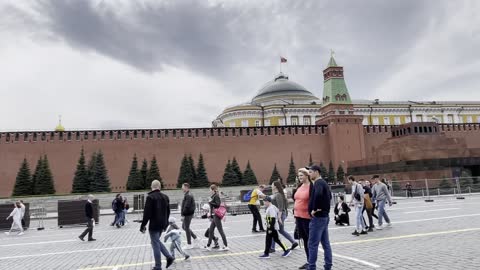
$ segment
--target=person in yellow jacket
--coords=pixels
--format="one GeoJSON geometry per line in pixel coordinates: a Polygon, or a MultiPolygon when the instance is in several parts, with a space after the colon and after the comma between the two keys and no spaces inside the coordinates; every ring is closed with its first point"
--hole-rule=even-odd
{"type": "Polygon", "coordinates": [[[263,192],[265,188],[264,184],[255,189],[251,192],[251,196],[248,205],[249,209],[251,212],[253,216],[253,221],[252,232],[265,232],[263,225],[262,220],[257,204],[259,204],[259,198],[263,198],[262,199],[266,197],[264,193],[263,192]],[[257,221],[259,226],[259,230],[256,229],[257,225],[257,221]]]}

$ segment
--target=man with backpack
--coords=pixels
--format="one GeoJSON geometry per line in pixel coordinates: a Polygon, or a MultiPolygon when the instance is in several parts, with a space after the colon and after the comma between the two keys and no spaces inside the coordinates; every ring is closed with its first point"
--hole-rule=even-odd
{"type": "Polygon", "coordinates": [[[262,219],[257,205],[259,198],[263,198],[262,199],[266,197],[264,193],[263,192],[265,188],[264,185],[260,185],[255,189],[251,191],[244,196],[244,199],[249,200],[248,207],[251,212],[253,216],[253,221],[252,232],[256,233],[257,232],[265,232],[264,228],[263,227],[262,219]],[[259,225],[259,230],[256,229],[257,225],[257,221],[259,225]]]}

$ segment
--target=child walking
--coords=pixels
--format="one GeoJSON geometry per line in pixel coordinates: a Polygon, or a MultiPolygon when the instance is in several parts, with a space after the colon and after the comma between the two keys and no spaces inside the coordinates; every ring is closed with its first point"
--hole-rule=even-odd
{"type": "Polygon", "coordinates": [[[5,234],[9,235],[15,227],[19,227],[17,228],[21,231],[17,234],[19,235],[23,235],[24,233],[23,227],[21,222],[23,217],[22,210],[22,205],[20,202],[16,202],[14,205],[14,209],[6,219],[7,221],[11,216],[13,219],[12,225],[11,227],[9,231],[10,232],[5,232],[5,234]]]}
{"type": "Polygon", "coordinates": [[[169,238],[171,239],[170,252],[173,258],[175,258],[175,249],[179,251],[185,258],[185,260],[188,260],[191,256],[181,249],[181,230],[176,224],[176,218],[170,216],[169,221],[169,225],[166,231],[166,234],[164,238],[164,243],[165,241],[166,243],[169,238]]]}
{"type": "Polygon", "coordinates": [[[281,218],[279,215],[279,211],[277,207],[272,204],[272,197],[265,197],[264,201],[266,209],[266,224],[267,228],[266,235],[266,241],[264,254],[260,255],[259,258],[264,259],[269,259],[270,257],[269,253],[273,240],[282,248],[284,252],[281,257],[288,257],[291,253],[291,249],[287,249],[285,245],[280,241],[278,233],[278,228],[277,221],[281,223],[281,218]]]}

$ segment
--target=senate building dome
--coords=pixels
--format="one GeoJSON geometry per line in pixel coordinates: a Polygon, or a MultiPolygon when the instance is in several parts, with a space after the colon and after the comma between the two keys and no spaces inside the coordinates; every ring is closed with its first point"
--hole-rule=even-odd
{"type": "Polygon", "coordinates": [[[305,88],[299,84],[295,82],[291,81],[287,75],[283,73],[279,73],[274,79],[266,84],[259,90],[257,94],[252,100],[252,104],[260,104],[264,102],[274,101],[279,100],[285,100],[289,101],[298,100],[317,100],[318,98],[305,88]]]}

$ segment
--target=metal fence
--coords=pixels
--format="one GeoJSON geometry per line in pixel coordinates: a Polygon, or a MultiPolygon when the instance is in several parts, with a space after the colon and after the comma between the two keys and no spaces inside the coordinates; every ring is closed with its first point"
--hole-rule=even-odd
{"type": "Polygon", "coordinates": [[[387,180],[388,187],[392,196],[409,198],[410,197],[436,197],[445,195],[462,196],[470,195],[476,193],[480,193],[480,177],[457,177],[455,178],[429,179],[407,180],[387,180]]]}

